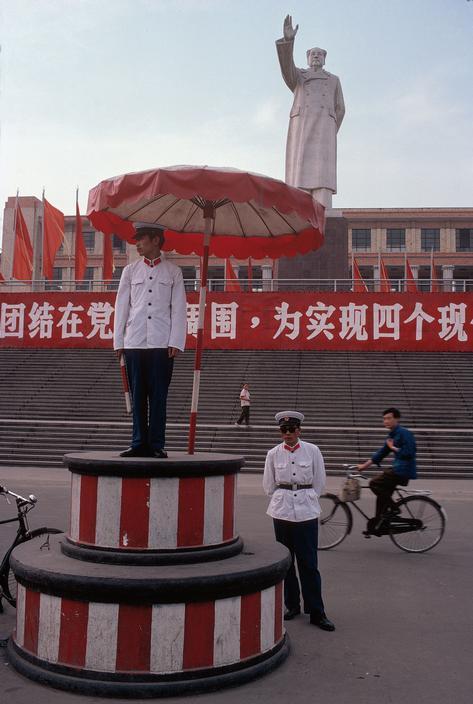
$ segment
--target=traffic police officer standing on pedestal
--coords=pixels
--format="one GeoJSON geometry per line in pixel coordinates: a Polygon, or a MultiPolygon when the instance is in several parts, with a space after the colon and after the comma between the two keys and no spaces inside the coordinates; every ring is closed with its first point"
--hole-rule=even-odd
{"type": "Polygon", "coordinates": [[[168,390],[175,356],[184,349],[186,334],[186,297],[181,269],[166,260],[161,252],[164,236],[162,228],[152,225],[137,225],[135,237],[138,253],[142,258],[126,266],[122,272],[116,300],[114,335],[114,348],[119,356],[124,353],[131,388],[133,413],[133,433],[131,447],[119,454],[124,457],[147,456],[161,458],[167,457],[164,447],[165,443],[166,408],[168,390]]]}
{"type": "Polygon", "coordinates": [[[292,557],[292,563],[284,582],[285,620],[290,620],[301,613],[300,598],[300,589],[295,568],[296,558],[302,593],[304,612],[310,614],[310,623],[328,631],[334,631],[336,626],[326,617],[321,591],[321,580],[318,568],[317,554],[318,538],[318,518],[320,514],[319,496],[324,492],[326,475],[322,454],[317,446],[299,439],[301,432],[300,426],[305,417],[297,411],[285,411],[275,415],[284,441],[270,450],[266,458],[263,482],[264,491],[271,499],[267,512],[273,518],[276,540],[288,548],[292,557]]]}

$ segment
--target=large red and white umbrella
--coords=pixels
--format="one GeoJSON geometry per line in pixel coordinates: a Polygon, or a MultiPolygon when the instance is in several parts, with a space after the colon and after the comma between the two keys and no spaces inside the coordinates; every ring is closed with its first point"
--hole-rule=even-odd
{"type": "Polygon", "coordinates": [[[201,273],[198,326],[188,448],[189,454],[194,452],[198,404],[209,254],[224,258],[232,256],[238,259],[290,256],[307,253],[323,245],[324,207],[313,200],[310,195],[273,178],[235,169],[203,166],[172,166],[116,176],[101,182],[89,192],[87,214],[94,227],[106,234],[115,234],[132,242],[135,222],[157,224],[166,229],[164,250],[174,250],[181,254],[195,254],[203,257],[201,273]]]}

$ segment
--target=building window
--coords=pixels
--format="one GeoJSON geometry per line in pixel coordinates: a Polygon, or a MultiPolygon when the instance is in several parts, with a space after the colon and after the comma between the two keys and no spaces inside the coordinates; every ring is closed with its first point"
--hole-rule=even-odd
{"type": "Polygon", "coordinates": [[[94,272],[94,267],[86,267],[83,281],[76,281],[76,291],[91,291],[93,286],[94,272]]]}
{"type": "Polygon", "coordinates": [[[405,251],[405,229],[387,229],[386,234],[386,247],[388,251],[405,251]]]}
{"type": "Polygon", "coordinates": [[[436,228],[430,229],[421,229],[421,250],[424,251],[440,251],[440,229],[436,228]]]}
{"type": "Polygon", "coordinates": [[[352,250],[371,250],[371,229],[352,229],[352,250]]]}
{"type": "Polygon", "coordinates": [[[186,291],[192,291],[196,290],[196,286],[195,282],[196,278],[196,270],[195,266],[180,266],[181,270],[182,270],[185,288],[186,291]]]}
{"type": "Polygon", "coordinates": [[[55,290],[62,290],[63,268],[59,267],[53,267],[53,276],[52,280],[46,280],[45,285],[45,289],[50,291],[55,290]]]}
{"type": "Polygon", "coordinates": [[[118,289],[118,287],[122,272],[124,267],[115,267],[115,268],[112,275],[112,281],[107,284],[107,290],[114,291],[118,289]]]}
{"type": "Polygon", "coordinates": [[[113,234],[112,239],[112,244],[113,250],[118,252],[121,253],[125,253],[126,251],[126,241],[117,236],[118,235],[113,234]]]}
{"type": "Polygon", "coordinates": [[[87,251],[94,251],[95,247],[95,232],[91,231],[85,231],[87,232],[83,232],[83,239],[85,247],[87,251]]]}
{"type": "Polygon", "coordinates": [[[209,266],[208,271],[209,287],[209,291],[224,291],[225,285],[224,287],[225,266],[209,266]]]}
{"type": "Polygon", "coordinates": [[[461,228],[456,230],[456,251],[460,251],[467,252],[473,251],[473,228],[461,228]]]}

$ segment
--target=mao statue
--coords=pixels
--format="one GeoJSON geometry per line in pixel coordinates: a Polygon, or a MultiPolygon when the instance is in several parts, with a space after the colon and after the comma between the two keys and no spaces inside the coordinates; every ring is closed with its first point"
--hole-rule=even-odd
{"type": "Polygon", "coordinates": [[[294,41],[299,25],[293,28],[291,16],[287,15],[284,21],[283,30],[284,37],[275,41],[281,70],[285,82],[294,95],[294,100],[290,115],[286,151],[286,183],[311,193],[314,198],[327,208],[332,206],[332,194],[336,193],[337,184],[336,175],[337,133],[344,117],[345,109],[341,85],[338,77],[324,70],[326,51],[317,47],[307,50],[308,69],[300,69],[295,66],[293,58],[294,41]]]}

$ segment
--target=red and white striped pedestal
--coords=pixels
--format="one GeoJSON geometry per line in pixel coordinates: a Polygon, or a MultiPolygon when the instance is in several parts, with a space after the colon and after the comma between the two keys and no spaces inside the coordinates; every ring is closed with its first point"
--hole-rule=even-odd
{"type": "Polygon", "coordinates": [[[138,698],[191,694],[242,683],[269,671],[281,663],[289,652],[283,625],[283,580],[290,563],[289,551],[278,543],[241,542],[234,530],[235,478],[242,459],[223,455],[174,455],[168,460],[125,460],[102,453],[68,455],[66,461],[73,474],[70,536],[51,536],[50,550],[40,550],[31,542],[17,547],[11,562],[18,581],[17,627],[9,643],[9,659],[22,674],[46,684],[91,695],[138,698]]]}
{"type": "Polygon", "coordinates": [[[170,453],[169,459],[157,461],[145,458],[123,459],[109,452],[68,454],[64,459],[72,474],[70,533],[62,548],[65,554],[83,560],[127,564],[165,564],[179,562],[195,562],[219,559],[237,554],[242,550],[242,541],[235,532],[236,480],[243,461],[240,457],[207,453],[188,455],[170,453]]]}

